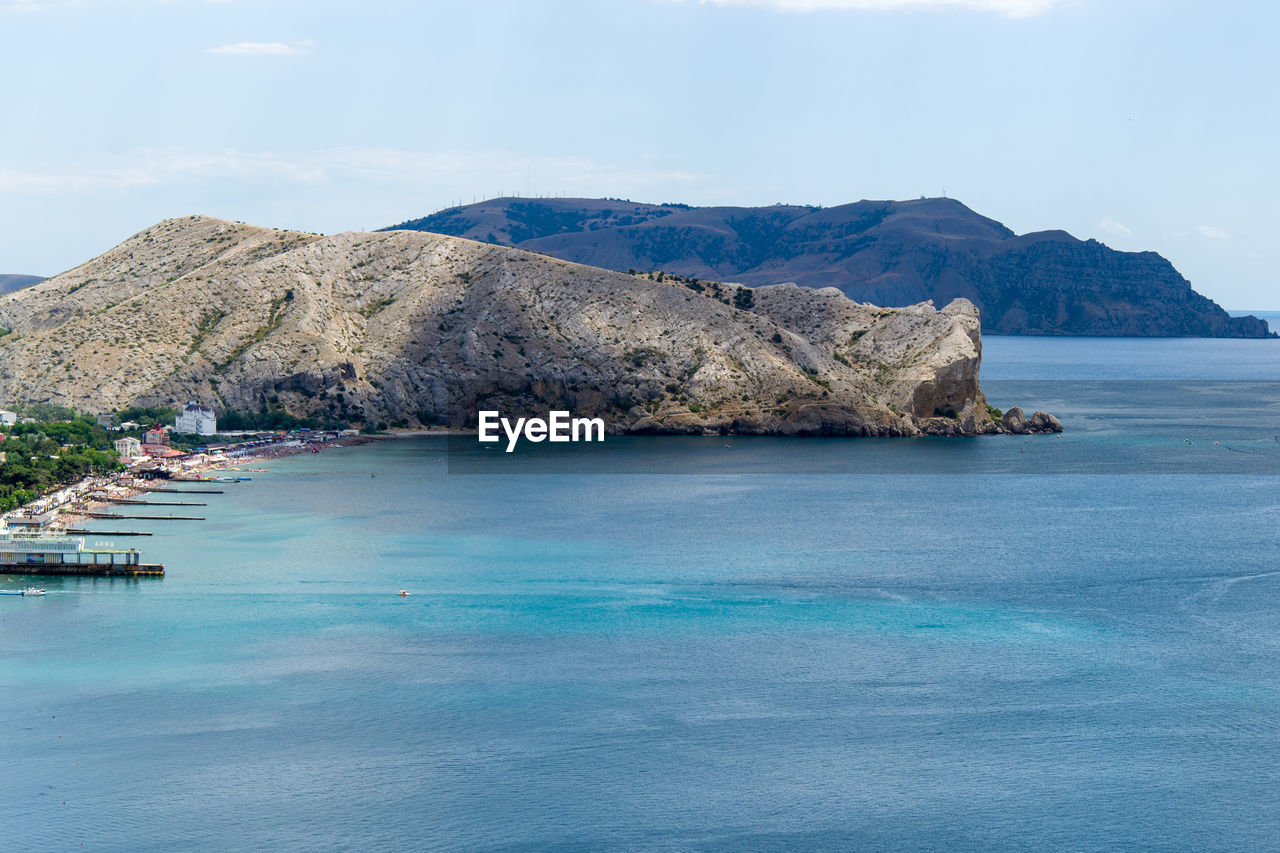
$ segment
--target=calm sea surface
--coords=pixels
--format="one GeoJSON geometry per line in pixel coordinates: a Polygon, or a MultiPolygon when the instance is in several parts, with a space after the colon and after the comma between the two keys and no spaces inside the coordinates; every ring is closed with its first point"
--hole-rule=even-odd
{"type": "Polygon", "coordinates": [[[750,850],[803,849],[1115,849],[1270,850],[1280,841],[1280,341],[1036,339],[988,337],[983,378],[993,405],[1043,407],[1062,415],[1066,435],[902,442],[632,439],[610,454],[576,448],[555,476],[517,453],[487,474],[462,474],[444,439],[402,440],[293,458],[205,500],[204,522],[154,522],[150,539],[120,540],[170,568],[158,581],[44,579],[47,598],[0,597],[0,847],[17,850],[505,849],[750,850]]]}

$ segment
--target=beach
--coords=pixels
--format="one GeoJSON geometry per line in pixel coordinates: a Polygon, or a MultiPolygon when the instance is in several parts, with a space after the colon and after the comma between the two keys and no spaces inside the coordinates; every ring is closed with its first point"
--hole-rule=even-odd
{"type": "Polygon", "coordinates": [[[105,474],[92,474],[76,482],[52,489],[30,503],[4,514],[4,518],[50,515],[46,528],[54,532],[81,525],[89,519],[88,513],[104,512],[118,500],[138,500],[166,482],[206,482],[217,472],[266,473],[263,469],[246,468],[304,453],[318,453],[324,450],[357,446],[389,437],[374,435],[340,436],[322,433],[315,436],[308,431],[285,436],[274,435],[269,439],[255,439],[250,447],[231,445],[229,451],[217,453],[195,453],[166,460],[134,459],[124,471],[105,474]]]}

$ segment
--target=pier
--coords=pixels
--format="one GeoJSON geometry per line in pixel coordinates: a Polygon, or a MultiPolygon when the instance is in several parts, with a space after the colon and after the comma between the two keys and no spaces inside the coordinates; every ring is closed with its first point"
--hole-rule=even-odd
{"type": "Polygon", "coordinates": [[[90,577],[164,577],[165,569],[162,564],[152,564],[66,563],[64,564],[29,565],[8,565],[0,564],[0,574],[19,575],[73,576],[90,577]]]}
{"type": "Polygon", "coordinates": [[[146,488],[146,492],[185,494],[224,494],[224,490],[204,489],[184,489],[162,488],[146,488]]]}
{"type": "Polygon", "coordinates": [[[126,505],[153,506],[206,506],[207,504],[202,502],[160,501],[149,501],[133,499],[119,498],[108,498],[105,502],[113,504],[126,505]]]}
{"type": "Polygon", "coordinates": [[[155,534],[150,532],[134,531],[91,531],[86,529],[66,528],[65,532],[67,535],[84,536],[151,536],[155,534]]]}
{"type": "Polygon", "coordinates": [[[132,515],[96,512],[83,512],[81,514],[88,518],[98,519],[121,520],[205,520],[205,517],[189,516],[163,515],[132,515]]]}

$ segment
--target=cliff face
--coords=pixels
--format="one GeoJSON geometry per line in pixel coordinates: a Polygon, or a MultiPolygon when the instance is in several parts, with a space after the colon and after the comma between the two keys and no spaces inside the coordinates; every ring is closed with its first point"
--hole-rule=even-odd
{"type": "Polygon", "coordinates": [[[929,300],[941,305],[959,297],[979,307],[984,331],[1001,334],[1267,337],[1266,323],[1253,317],[1235,318],[1194,290],[1166,259],[1154,253],[1124,253],[1056,231],[1020,235],[952,200],[864,201],[838,207],[696,208],[589,199],[494,199],[405,223],[396,228],[439,232],[523,248],[610,269],[664,270],[685,275],[757,286],[788,282],[816,288],[835,287],[854,300],[898,307],[929,300]]]}
{"type": "Polygon", "coordinates": [[[837,291],[780,286],[757,289],[616,273],[512,249],[433,234],[409,232],[347,233],[327,237],[259,228],[203,217],[162,222],[74,270],[0,299],[0,400],[50,402],[89,411],[198,398],[219,408],[252,409],[277,401],[295,414],[414,425],[474,423],[477,407],[543,415],[551,407],[604,418],[615,431],[662,432],[819,433],[869,435],[1003,431],[989,419],[977,382],[980,350],[977,311],[961,300],[940,311],[927,304],[884,310],[851,302],[837,291]]]}

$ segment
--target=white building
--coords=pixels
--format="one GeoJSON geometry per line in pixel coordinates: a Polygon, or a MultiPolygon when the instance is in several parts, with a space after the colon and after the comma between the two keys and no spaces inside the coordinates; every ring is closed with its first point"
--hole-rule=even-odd
{"type": "Polygon", "coordinates": [[[175,432],[183,434],[210,435],[216,434],[216,418],[212,410],[193,400],[188,402],[176,419],[174,427],[175,432]]]}
{"type": "Polygon", "coordinates": [[[0,410],[0,425],[12,425],[18,423],[18,415],[14,412],[6,410],[0,410]]]}
{"type": "Polygon", "coordinates": [[[127,437],[114,441],[114,447],[116,451],[123,460],[130,460],[140,458],[143,456],[141,441],[137,438],[127,437]]]}

